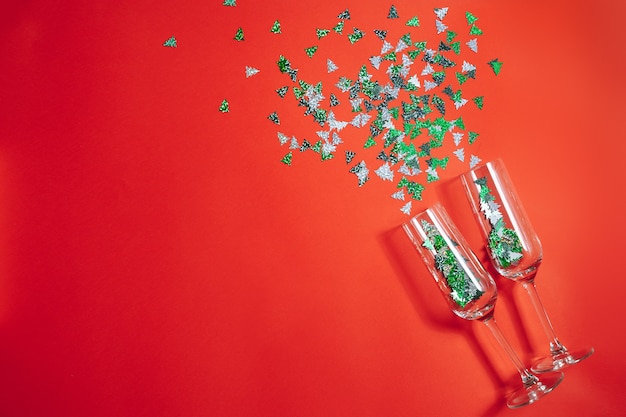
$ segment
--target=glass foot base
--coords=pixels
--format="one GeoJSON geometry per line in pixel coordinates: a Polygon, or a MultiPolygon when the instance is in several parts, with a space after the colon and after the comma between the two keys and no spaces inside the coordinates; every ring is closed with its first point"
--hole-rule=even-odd
{"type": "Polygon", "coordinates": [[[537,377],[538,381],[529,386],[525,386],[521,387],[507,395],[507,406],[510,408],[517,408],[531,404],[538,400],[549,393],[557,387],[562,380],[564,375],[560,372],[552,372],[537,377]]]}
{"type": "Polygon", "coordinates": [[[593,348],[573,351],[568,351],[539,359],[534,364],[531,368],[532,372],[541,373],[558,371],[567,367],[575,364],[591,356],[594,352],[593,348]]]}

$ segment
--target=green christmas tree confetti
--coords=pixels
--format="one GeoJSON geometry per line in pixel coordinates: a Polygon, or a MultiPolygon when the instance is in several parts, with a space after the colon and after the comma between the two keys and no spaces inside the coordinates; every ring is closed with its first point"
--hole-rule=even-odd
{"type": "Polygon", "coordinates": [[[242,28],[243,27],[239,27],[234,37],[234,40],[239,41],[244,41],[245,39],[244,32],[242,28]]]}
{"type": "Polygon", "coordinates": [[[483,33],[483,31],[481,29],[474,25],[472,25],[469,32],[472,35],[482,35],[483,33]]]}
{"type": "Polygon", "coordinates": [[[488,64],[492,69],[494,73],[496,76],[500,73],[503,63],[501,62],[496,58],[496,59],[489,61],[488,64]]]}
{"type": "Polygon", "coordinates": [[[177,41],[175,37],[173,36],[169,38],[163,43],[164,48],[165,47],[176,48],[177,46],[177,41]]]}
{"type": "Polygon", "coordinates": [[[223,5],[226,6],[235,7],[236,5],[236,0],[224,0],[223,5]]]}
{"type": "Polygon", "coordinates": [[[484,101],[484,97],[482,96],[478,96],[472,99],[478,108],[478,109],[482,110],[483,109],[484,101]]]}
{"type": "Polygon", "coordinates": [[[289,166],[291,166],[293,158],[293,156],[292,152],[288,152],[281,160],[281,162],[289,166]]]}
{"type": "Polygon", "coordinates": [[[330,30],[326,29],[316,29],[316,34],[318,39],[321,39],[328,35],[330,32],[330,30]]]}
{"type": "Polygon", "coordinates": [[[220,105],[219,107],[219,111],[223,113],[225,113],[229,112],[229,104],[227,100],[225,98],[220,105]]]}
{"type": "Polygon", "coordinates": [[[469,131],[471,132],[468,132],[468,142],[470,145],[474,143],[478,137],[479,135],[478,133],[469,131]]]}
{"type": "Polygon", "coordinates": [[[305,48],[305,52],[306,54],[309,58],[313,57],[313,56],[316,52],[318,50],[318,46],[312,46],[308,48],[305,48]]]}
{"type": "Polygon", "coordinates": [[[467,11],[466,14],[466,19],[469,26],[474,25],[478,18],[474,16],[471,12],[467,11]]]}
{"type": "Polygon", "coordinates": [[[406,26],[413,27],[419,27],[420,25],[419,19],[417,16],[413,16],[408,22],[407,20],[406,26]]]}
{"type": "Polygon", "coordinates": [[[277,20],[275,20],[270,30],[271,33],[277,34],[281,34],[281,25],[279,21],[277,20]]]}

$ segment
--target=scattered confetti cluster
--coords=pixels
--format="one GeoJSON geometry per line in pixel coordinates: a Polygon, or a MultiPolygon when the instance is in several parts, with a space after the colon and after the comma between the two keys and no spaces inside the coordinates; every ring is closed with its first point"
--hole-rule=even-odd
{"type": "Polygon", "coordinates": [[[476,179],[475,182],[479,188],[480,210],[489,222],[492,228],[488,238],[488,246],[493,257],[501,267],[506,268],[519,263],[523,256],[523,250],[521,242],[516,232],[506,226],[502,215],[499,210],[500,206],[496,201],[488,186],[486,177],[476,179]]]}
{"type": "Polygon", "coordinates": [[[422,246],[436,254],[434,256],[436,269],[443,275],[450,289],[450,295],[455,302],[462,308],[472,301],[479,298],[483,294],[469,278],[464,269],[446,242],[445,238],[439,233],[435,226],[425,220],[421,220],[421,225],[427,236],[422,246]]]}
{"type": "MultiPolygon", "coordinates": [[[[288,57],[278,53],[274,68],[284,75],[284,84],[276,87],[275,93],[282,99],[293,99],[295,105],[304,108],[304,113],[315,125],[316,140],[304,139],[308,132],[289,133],[277,132],[279,143],[289,149],[280,161],[288,166],[295,162],[296,154],[313,152],[324,162],[340,154],[348,166],[346,171],[356,177],[356,183],[360,188],[373,178],[394,183],[396,191],[390,194],[392,199],[401,202],[401,212],[410,215],[413,200],[420,200],[427,185],[440,179],[452,156],[473,168],[481,159],[467,150],[479,137],[478,133],[468,129],[462,116],[463,108],[469,104],[481,110],[485,101],[483,96],[465,96],[462,89],[466,83],[475,81],[481,73],[480,63],[497,76],[503,65],[498,59],[482,60],[478,59],[479,37],[484,33],[477,25],[478,18],[469,12],[465,13],[466,26],[455,32],[444,23],[449,8],[435,8],[432,23],[437,34],[436,39],[424,39],[416,35],[425,20],[414,14],[403,20],[393,4],[382,20],[396,29],[399,25],[407,31],[397,39],[390,39],[389,30],[378,28],[369,32],[353,26],[351,32],[347,27],[352,18],[348,9],[338,14],[335,24],[315,30],[311,43],[301,50],[312,61],[328,37],[345,37],[352,46],[368,35],[377,37],[380,49],[364,59],[357,74],[339,74],[341,68],[330,58],[326,58],[327,74],[337,74],[334,85],[323,85],[322,81],[302,79],[288,57]],[[454,141],[454,149],[449,156],[443,153],[444,142],[454,141]],[[460,58],[463,49],[476,58],[474,63],[460,58]]],[[[278,19],[268,26],[271,33],[279,35],[283,31],[278,19]]],[[[280,116],[276,111],[264,116],[276,126],[280,126],[280,116]]],[[[240,26],[233,37],[236,42],[245,41],[244,29],[240,26]]],[[[259,69],[246,65],[245,78],[259,74],[259,69]]],[[[218,111],[225,113],[229,111],[228,100],[223,100],[218,111]]],[[[224,0],[224,6],[236,6],[234,1],[224,0]]]]}

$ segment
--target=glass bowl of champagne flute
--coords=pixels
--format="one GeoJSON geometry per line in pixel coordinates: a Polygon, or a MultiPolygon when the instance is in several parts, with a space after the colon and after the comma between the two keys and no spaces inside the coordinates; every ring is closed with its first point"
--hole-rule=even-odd
{"type": "Polygon", "coordinates": [[[487,327],[512,362],[521,378],[521,385],[507,395],[507,405],[511,408],[516,408],[533,403],[552,391],[561,381],[564,375],[560,372],[546,373],[540,376],[527,369],[499,328],[494,317],[494,310],[497,299],[497,290],[495,282],[479,261],[442,206],[438,203],[413,217],[402,227],[419,253],[435,281],[449,308],[462,319],[479,321],[487,327]]]}
{"type": "Polygon", "coordinates": [[[520,283],[526,291],[536,312],[543,329],[549,341],[550,355],[539,359],[530,368],[537,373],[560,370],[584,360],[594,352],[593,348],[570,351],[558,338],[538,294],[535,282],[535,278],[543,257],[541,243],[528,218],[502,160],[497,159],[480,166],[462,175],[461,179],[475,218],[486,242],[487,252],[494,267],[501,276],[520,283]]]}

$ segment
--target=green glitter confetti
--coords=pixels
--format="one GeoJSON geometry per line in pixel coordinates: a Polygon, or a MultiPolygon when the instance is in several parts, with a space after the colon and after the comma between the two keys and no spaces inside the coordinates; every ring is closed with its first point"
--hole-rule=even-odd
{"type": "Polygon", "coordinates": [[[318,40],[323,38],[329,34],[330,32],[330,30],[326,29],[318,29],[320,28],[316,29],[316,35],[318,39],[318,40]]]}
{"type": "Polygon", "coordinates": [[[482,110],[483,108],[484,102],[484,98],[483,96],[479,96],[472,99],[478,108],[478,109],[482,110]]]}
{"type": "Polygon", "coordinates": [[[309,58],[313,57],[313,56],[318,49],[318,46],[311,46],[313,47],[305,48],[305,52],[306,54],[309,58]]]}
{"type": "Polygon", "coordinates": [[[275,20],[270,30],[271,33],[277,34],[281,34],[281,25],[279,21],[277,20],[275,20]]]}
{"type": "MultiPolygon", "coordinates": [[[[425,220],[421,220],[421,225],[427,236],[422,245],[425,248],[432,252],[435,260],[435,267],[444,277],[450,290],[450,297],[462,308],[471,302],[479,298],[484,292],[479,290],[470,278],[443,236],[438,231],[435,226],[425,220]]],[[[452,245],[457,245],[453,241],[452,245]]]]}
{"type": "Polygon", "coordinates": [[[466,18],[468,25],[474,25],[474,24],[478,19],[478,18],[474,16],[471,12],[467,11],[466,14],[466,18]]]}
{"type": "Polygon", "coordinates": [[[172,36],[163,43],[164,48],[165,47],[176,48],[177,46],[177,41],[175,37],[173,36],[172,36]]]}
{"type": "Polygon", "coordinates": [[[474,143],[480,134],[473,132],[469,131],[471,132],[468,132],[468,142],[470,145],[474,143]]]}
{"type": "Polygon", "coordinates": [[[342,35],[344,27],[344,23],[343,21],[339,21],[336,26],[334,26],[332,30],[337,33],[342,35]]]}
{"type": "Polygon", "coordinates": [[[354,29],[353,27],[353,33],[347,36],[351,44],[352,43],[353,44],[363,38],[363,37],[365,33],[359,29],[355,27],[354,29]]]}
{"type": "Polygon", "coordinates": [[[226,6],[235,7],[236,5],[236,0],[224,0],[223,5],[226,6]]]}
{"type": "Polygon", "coordinates": [[[455,74],[457,79],[460,85],[463,85],[468,79],[468,78],[465,74],[458,72],[456,73],[455,74]]]}
{"type": "Polygon", "coordinates": [[[408,21],[407,20],[406,26],[413,27],[418,27],[421,25],[417,16],[415,16],[408,21]]]}
{"type": "Polygon", "coordinates": [[[293,158],[293,156],[292,152],[288,152],[281,160],[281,162],[289,166],[291,166],[293,158]]]}
{"type": "Polygon", "coordinates": [[[219,107],[219,111],[223,113],[225,113],[229,112],[229,104],[227,100],[225,98],[220,105],[219,107]]]}
{"type": "Polygon", "coordinates": [[[492,69],[496,76],[500,73],[503,63],[498,60],[498,58],[488,62],[488,64],[492,69]]]}
{"type": "Polygon", "coordinates": [[[365,143],[363,147],[366,149],[377,145],[377,144],[373,137],[370,136],[366,142],[365,143]]]}
{"type": "Polygon", "coordinates": [[[448,43],[452,42],[452,41],[457,35],[457,33],[453,31],[449,30],[446,33],[446,42],[448,43]]]}
{"type": "Polygon", "coordinates": [[[239,27],[234,37],[235,40],[238,41],[244,41],[245,39],[244,32],[242,28],[243,27],[239,27]]]}
{"type": "Polygon", "coordinates": [[[472,35],[482,35],[483,33],[483,31],[479,28],[477,26],[473,25],[474,26],[471,26],[469,33],[472,35]]]}

